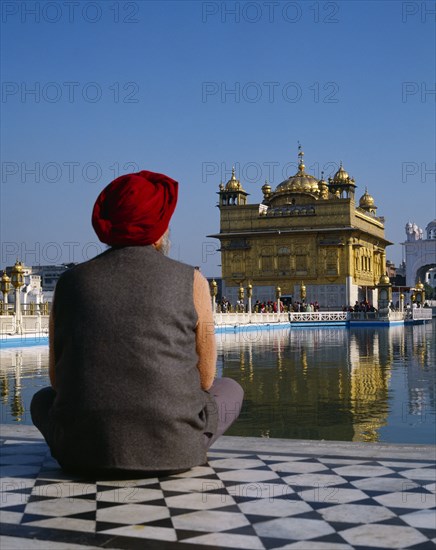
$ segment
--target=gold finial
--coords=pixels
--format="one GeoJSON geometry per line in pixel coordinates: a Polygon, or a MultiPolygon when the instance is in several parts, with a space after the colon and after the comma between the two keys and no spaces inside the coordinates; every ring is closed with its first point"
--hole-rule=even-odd
{"type": "Polygon", "coordinates": [[[302,147],[300,142],[298,139],[297,144],[298,142],[298,146],[299,156],[301,152],[303,155],[304,153],[302,151],[302,147]]]}
{"type": "Polygon", "coordinates": [[[232,175],[231,179],[233,180],[236,180],[235,171],[235,167],[233,164],[232,169],[232,175]]]}
{"type": "Polygon", "coordinates": [[[212,297],[216,297],[218,292],[218,288],[217,283],[214,278],[210,284],[210,293],[212,297]]]}
{"type": "Polygon", "coordinates": [[[303,150],[302,152],[302,147],[299,141],[298,142],[298,151],[299,163],[298,168],[300,172],[304,171],[305,167],[303,160],[304,154],[303,150]]]}

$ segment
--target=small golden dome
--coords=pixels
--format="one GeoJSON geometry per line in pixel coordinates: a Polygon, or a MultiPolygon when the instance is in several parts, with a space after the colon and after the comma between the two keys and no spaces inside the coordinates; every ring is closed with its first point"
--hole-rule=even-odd
{"type": "Polygon", "coordinates": [[[235,173],[235,169],[236,168],[232,167],[232,175],[230,179],[227,183],[225,187],[226,191],[239,191],[243,190],[240,181],[236,179],[235,173]]]}
{"type": "Polygon", "coordinates": [[[424,286],[420,279],[419,278],[417,285],[416,283],[415,289],[418,290],[422,291],[424,288],[424,286]]]}
{"type": "Polygon", "coordinates": [[[379,284],[382,285],[386,285],[390,284],[390,280],[388,276],[385,274],[380,277],[379,284]]]}
{"type": "Polygon", "coordinates": [[[336,183],[343,183],[347,182],[350,178],[349,175],[344,169],[341,161],[339,169],[335,174],[332,180],[336,183]]]}
{"type": "Polygon", "coordinates": [[[365,192],[362,196],[359,201],[359,205],[360,207],[365,209],[370,208],[374,208],[375,204],[374,203],[374,198],[368,193],[367,188],[365,188],[365,192]]]}
{"type": "Polygon", "coordinates": [[[7,274],[5,270],[3,273],[3,275],[1,279],[2,282],[6,282],[6,283],[11,281],[10,277],[7,274]]]}
{"type": "Polygon", "coordinates": [[[265,196],[269,196],[271,193],[272,189],[267,180],[265,180],[265,184],[263,185],[261,189],[264,195],[265,196]]]}
{"type": "Polygon", "coordinates": [[[22,280],[22,278],[24,274],[24,268],[22,262],[17,260],[12,269],[12,280],[22,280]]]}
{"type": "Polygon", "coordinates": [[[327,182],[324,178],[324,173],[322,170],[321,174],[321,178],[318,183],[318,185],[320,189],[324,187],[328,187],[328,183],[327,182]]]}

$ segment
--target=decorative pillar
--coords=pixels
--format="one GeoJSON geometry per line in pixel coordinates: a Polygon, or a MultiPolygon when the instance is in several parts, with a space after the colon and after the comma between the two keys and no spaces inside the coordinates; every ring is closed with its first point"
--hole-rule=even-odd
{"type": "Polygon", "coordinates": [[[276,290],[275,288],[276,292],[277,310],[277,312],[280,316],[280,307],[281,301],[280,303],[281,291],[281,287],[277,285],[276,290]]]}
{"type": "Polygon", "coordinates": [[[210,292],[212,300],[212,310],[215,315],[216,312],[216,298],[218,290],[216,281],[213,279],[210,284],[210,292]]]}
{"type": "Polygon", "coordinates": [[[378,311],[380,317],[389,317],[389,305],[391,301],[392,297],[392,286],[389,279],[388,275],[382,275],[377,286],[378,290],[378,311]]]}
{"type": "Polygon", "coordinates": [[[416,302],[418,307],[422,307],[425,301],[425,293],[424,286],[420,279],[418,279],[418,282],[415,287],[415,291],[414,293],[416,302]]]}
{"type": "Polygon", "coordinates": [[[354,259],[353,246],[353,241],[350,237],[347,241],[347,262],[346,285],[346,306],[352,305],[352,299],[351,292],[353,280],[354,259]]]}
{"type": "Polygon", "coordinates": [[[244,289],[242,286],[242,282],[239,288],[238,295],[240,303],[240,311],[243,312],[244,312],[244,289]]]}
{"type": "Polygon", "coordinates": [[[6,271],[4,271],[0,283],[4,299],[3,303],[3,307],[0,311],[0,314],[8,315],[8,293],[10,292],[11,288],[11,279],[7,276],[6,271]]]}
{"type": "Polygon", "coordinates": [[[399,306],[400,312],[403,313],[404,309],[404,295],[402,292],[400,295],[399,306]]]}
{"type": "Polygon", "coordinates": [[[252,286],[250,282],[247,287],[248,308],[248,311],[251,317],[252,307],[252,286]]]}
{"type": "Polygon", "coordinates": [[[306,286],[305,286],[303,281],[302,280],[300,287],[300,295],[302,303],[304,303],[306,299],[306,286]]]}
{"type": "Polygon", "coordinates": [[[24,270],[21,262],[17,261],[12,270],[12,284],[15,290],[15,305],[16,327],[16,333],[22,334],[22,317],[20,297],[20,290],[24,283],[24,270]]]}

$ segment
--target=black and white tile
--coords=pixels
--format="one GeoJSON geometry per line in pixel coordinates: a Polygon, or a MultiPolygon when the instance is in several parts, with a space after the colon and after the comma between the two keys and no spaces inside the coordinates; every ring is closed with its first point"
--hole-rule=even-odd
{"type": "Polygon", "coordinates": [[[4,440],[1,447],[1,487],[0,522],[3,536],[45,540],[48,547],[62,541],[89,547],[122,548],[184,548],[191,550],[218,548],[328,550],[399,548],[421,550],[433,548],[436,543],[435,485],[434,461],[391,457],[351,456],[317,453],[266,452],[231,449],[210,450],[208,465],[195,468],[188,472],[167,477],[121,480],[89,480],[71,477],[61,471],[40,439],[12,439],[4,440]]]}

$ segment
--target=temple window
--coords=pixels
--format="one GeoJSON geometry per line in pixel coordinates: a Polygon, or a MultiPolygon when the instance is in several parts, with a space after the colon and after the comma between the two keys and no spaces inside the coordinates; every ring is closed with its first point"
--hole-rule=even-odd
{"type": "Polygon", "coordinates": [[[296,271],[307,271],[307,255],[299,254],[297,254],[296,257],[296,271]]]}

